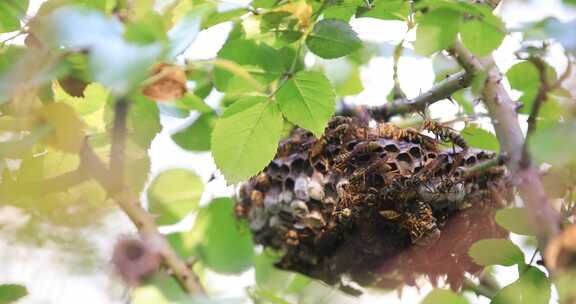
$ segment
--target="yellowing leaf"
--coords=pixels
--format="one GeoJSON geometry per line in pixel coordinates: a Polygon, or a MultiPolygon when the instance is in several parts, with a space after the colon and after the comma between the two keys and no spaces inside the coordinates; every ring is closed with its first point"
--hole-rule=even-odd
{"type": "Polygon", "coordinates": [[[85,135],[84,130],[84,124],[75,111],[70,105],[59,102],[57,103],[51,103],[44,106],[39,110],[36,117],[38,124],[48,124],[54,127],[54,132],[45,139],[46,144],[65,152],[78,153],[82,147],[85,135]]]}
{"type": "Polygon", "coordinates": [[[307,27],[310,23],[310,18],[312,14],[312,8],[310,4],[306,3],[306,1],[301,1],[285,4],[274,11],[287,12],[291,13],[298,18],[300,23],[302,27],[307,27]]]}

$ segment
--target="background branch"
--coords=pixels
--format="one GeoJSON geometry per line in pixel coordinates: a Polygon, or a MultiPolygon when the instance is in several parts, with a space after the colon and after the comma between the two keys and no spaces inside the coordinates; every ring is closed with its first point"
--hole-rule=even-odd
{"type": "Polygon", "coordinates": [[[483,100],[489,114],[500,144],[501,152],[506,158],[506,164],[515,180],[518,191],[528,210],[530,223],[543,245],[559,233],[560,217],[558,212],[553,208],[548,199],[543,185],[538,173],[538,169],[532,164],[520,167],[524,143],[524,137],[519,124],[514,102],[502,84],[502,75],[491,56],[480,61],[459,43],[456,43],[452,51],[456,59],[466,70],[471,72],[483,70],[487,71],[487,79],[482,94],[483,100]]]}
{"type": "Polygon", "coordinates": [[[448,98],[454,93],[459,90],[470,86],[475,75],[475,73],[465,70],[452,75],[441,81],[434,86],[428,91],[412,99],[408,100],[401,99],[379,106],[367,108],[372,118],[381,121],[387,121],[391,117],[397,115],[402,115],[425,110],[426,107],[438,101],[448,98]]]}

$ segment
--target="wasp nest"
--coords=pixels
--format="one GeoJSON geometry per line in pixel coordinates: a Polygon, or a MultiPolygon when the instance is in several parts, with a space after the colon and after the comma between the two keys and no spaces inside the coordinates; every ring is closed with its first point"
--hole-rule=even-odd
{"type": "Polygon", "coordinates": [[[435,139],[412,129],[401,129],[386,123],[370,127],[351,118],[335,117],[330,122],[323,137],[318,139],[304,129],[297,129],[280,144],[276,157],[263,172],[242,186],[236,208],[237,216],[247,220],[256,242],[284,253],[277,266],[283,269],[299,272],[331,284],[339,284],[344,276],[364,286],[397,287],[403,283],[414,284],[415,276],[425,274],[434,282],[440,277],[446,277],[453,288],[458,288],[465,273],[473,273],[482,269],[471,261],[467,254],[468,248],[480,238],[506,237],[505,232],[496,226],[493,219],[495,210],[503,205],[501,198],[504,169],[498,165],[474,174],[473,166],[495,158],[494,153],[470,149],[458,134],[446,127],[429,121],[423,126],[435,135],[435,139]],[[457,147],[442,148],[438,140],[451,142],[457,147]]]}

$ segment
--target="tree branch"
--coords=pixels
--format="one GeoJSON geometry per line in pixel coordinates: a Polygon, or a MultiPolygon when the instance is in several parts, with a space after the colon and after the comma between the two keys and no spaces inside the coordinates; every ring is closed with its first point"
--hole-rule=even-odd
{"type": "Polygon", "coordinates": [[[94,172],[94,176],[97,180],[115,200],[120,207],[128,216],[137,228],[142,238],[156,247],[164,262],[171,270],[173,274],[187,292],[204,294],[205,292],[197,277],[185,261],[181,260],[177,254],[159,231],[156,225],[154,217],[147,212],[141,205],[139,201],[132,193],[125,183],[123,178],[124,174],[125,150],[127,131],[128,101],[122,97],[116,102],[115,109],[115,116],[113,128],[111,136],[112,142],[110,160],[110,168],[108,171],[105,165],[94,152],[87,143],[84,146],[82,157],[83,163],[92,168],[87,172],[94,172]]]}
{"type": "Polygon", "coordinates": [[[452,50],[456,58],[467,71],[474,71],[487,70],[487,79],[482,94],[483,100],[493,124],[501,148],[501,152],[506,158],[507,166],[516,180],[516,185],[520,195],[529,212],[530,223],[543,245],[559,233],[560,216],[550,203],[548,199],[537,169],[531,164],[525,167],[520,166],[524,142],[524,137],[518,121],[515,104],[502,84],[502,75],[491,56],[480,61],[458,42],[452,50]]]}
{"type": "Polygon", "coordinates": [[[110,165],[110,169],[116,184],[123,184],[123,173],[125,158],[125,150],[127,131],[127,120],[129,103],[126,99],[120,98],[115,105],[113,129],[111,135],[110,165]]]}
{"type": "Polygon", "coordinates": [[[459,90],[470,86],[475,74],[465,70],[452,75],[441,81],[434,86],[428,91],[410,100],[404,100],[402,99],[379,106],[368,108],[367,109],[373,119],[383,121],[387,121],[391,117],[397,115],[401,115],[425,110],[426,107],[440,100],[448,98],[454,93],[459,90]]]}
{"type": "Polygon", "coordinates": [[[117,203],[134,224],[143,238],[158,248],[161,256],[164,262],[170,269],[183,288],[189,293],[202,294],[206,294],[199,281],[199,279],[187,265],[177,254],[159,231],[155,223],[154,217],[145,210],[141,205],[139,201],[123,183],[119,185],[115,183],[112,173],[95,153],[87,142],[86,142],[81,153],[81,166],[94,177],[117,203]]]}

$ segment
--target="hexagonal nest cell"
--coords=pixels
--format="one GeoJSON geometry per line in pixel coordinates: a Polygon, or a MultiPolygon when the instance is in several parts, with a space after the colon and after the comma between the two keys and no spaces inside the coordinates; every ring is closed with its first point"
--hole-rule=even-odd
{"type": "Polygon", "coordinates": [[[497,157],[492,152],[456,147],[442,146],[437,139],[422,134],[414,129],[402,129],[386,122],[372,127],[348,117],[335,117],[329,123],[324,135],[319,140],[303,129],[295,129],[289,137],[280,143],[275,159],[258,175],[242,185],[236,207],[236,217],[247,220],[256,243],[281,251],[283,256],[276,266],[282,269],[299,272],[332,285],[342,285],[342,281],[351,280],[363,286],[396,288],[405,284],[414,285],[416,276],[425,275],[434,283],[442,277],[455,289],[459,288],[466,273],[475,273],[483,269],[471,260],[467,253],[470,246],[479,239],[507,237],[507,233],[495,224],[494,211],[504,206],[507,197],[503,166],[494,166],[477,174],[471,167],[497,157]]]}

